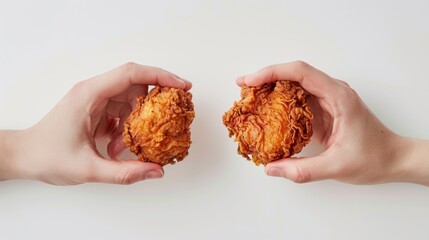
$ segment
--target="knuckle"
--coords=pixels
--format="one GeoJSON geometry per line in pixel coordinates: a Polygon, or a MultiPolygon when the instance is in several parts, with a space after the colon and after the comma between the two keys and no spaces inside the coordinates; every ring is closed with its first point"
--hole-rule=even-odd
{"type": "Polygon", "coordinates": [[[137,178],[136,174],[133,174],[129,171],[125,169],[122,169],[117,175],[115,181],[116,183],[124,185],[128,185],[132,184],[136,182],[137,178]]]}
{"type": "Polygon", "coordinates": [[[263,66],[265,67],[261,68],[256,72],[261,73],[263,73],[264,74],[272,72],[277,68],[277,64],[270,64],[272,65],[263,66]]]}
{"type": "Polygon", "coordinates": [[[80,93],[86,89],[87,81],[85,80],[83,80],[78,82],[70,89],[70,93],[75,94],[76,94],[80,93]]]}
{"type": "Polygon", "coordinates": [[[342,81],[339,81],[338,93],[341,99],[347,99],[348,102],[357,103],[360,98],[357,92],[346,83],[342,81]]]}
{"type": "Polygon", "coordinates": [[[278,68],[278,64],[273,64],[269,65],[261,70],[267,70],[265,71],[269,70],[267,71],[272,71],[278,68]]]}
{"type": "Polygon", "coordinates": [[[166,70],[162,69],[164,68],[153,66],[149,67],[154,71],[159,72],[166,72],[166,70]]]}
{"type": "Polygon", "coordinates": [[[312,180],[312,176],[311,176],[310,172],[303,168],[296,167],[295,172],[296,173],[291,176],[291,180],[296,183],[307,183],[311,181],[312,180]]]}
{"type": "Polygon", "coordinates": [[[94,162],[91,162],[87,164],[81,172],[82,177],[84,182],[97,182],[98,180],[96,173],[96,167],[94,162]]]}
{"type": "Polygon", "coordinates": [[[89,171],[85,171],[83,174],[83,178],[85,182],[96,182],[97,180],[96,176],[93,171],[87,170],[89,171]]]}
{"type": "Polygon", "coordinates": [[[357,92],[352,88],[350,86],[348,83],[342,80],[335,79],[337,84],[338,93],[341,98],[346,99],[351,102],[356,102],[356,100],[360,99],[360,98],[357,92]]]}
{"type": "Polygon", "coordinates": [[[310,66],[310,65],[304,61],[300,60],[296,60],[294,63],[301,69],[305,70],[311,67],[310,66]]]}
{"type": "Polygon", "coordinates": [[[134,62],[128,62],[124,64],[121,67],[123,71],[129,73],[127,72],[132,72],[136,66],[137,64],[134,62]]]}
{"type": "Polygon", "coordinates": [[[126,174],[122,175],[121,175],[117,177],[116,182],[117,183],[123,185],[130,185],[132,183],[130,175],[126,174]]]}
{"type": "Polygon", "coordinates": [[[296,60],[296,61],[292,63],[296,65],[295,66],[296,71],[298,71],[301,76],[301,82],[307,76],[312,69],[311,65],[301,60],[296,60]]]}
{"type": "Polygon", "coordinates": [[[353,98],[354,102],[359,102],[360,100],[360,98],[357,92],[353,89],[349,87],[347,87],[347,93],[351,98],[352,100],[353,98]]]}
{"type": "Polygon", "coordinates": [[[131,84],[133,81],[136,69],[138,65],[137,63],[133,62],[127,62],[119,67],[120,69],[120,71],[126,80],[127,79],[131,84]]]}
{"type": "Polygon", "coordinates": [[[158,80],[162,82],[163,81],[167,81],[171,75],[166,71],[160,68],[156,68],[153,70],[157,73],[158,79],[158,80]]]}
{"type": "Polygon", "coordinates": [[[347,87],[351,87],[350,86],[346,81],[336,79],[338,80],[336,81],[338,81],[342,84],[347,87]]]}
{"type": "Polygon", "coordinates": [[[274,80],[279,80],[277,74],[277,72],[280,67],[280,65],[278,64],[271,64],[273,65],[268,65],[268,66],[261,69],[259,71],[260,74],[267,77],[267,79],[274,80]]]}
{"type": "Polygon", "coordinates": [[[78,81],[73,87],[70,88],[65,97],[58,103],[62,105],[62,106],[66,106],[69,108],[68,111],[73,111],[71,110],[80,111],[81,109],[85,109],[85,106],[90,106],[85,104],[87,102],[91,99],[91,85],[88,80],[78,81]],[[77,98],[80,101],[76,101],[77,98]]]}
{"type": "Polygon", "coordinates": [[[132,62],[128,62],[120,66],[120,69],[122,73],[124,76],[128,76],[129,79],[132,79],[133,73],[134,72],[137,65],[136,63],[132,62]]]}
{"type": "Polygon", "coordinates": [[[333,166],[332,167],[332,178],[334,179],[341,180],[345,180],[353,178],[356,174],[356,173],[359,168],[360,167],[356,164],[350,163],[346,164],[337,164],[333,166]]]}

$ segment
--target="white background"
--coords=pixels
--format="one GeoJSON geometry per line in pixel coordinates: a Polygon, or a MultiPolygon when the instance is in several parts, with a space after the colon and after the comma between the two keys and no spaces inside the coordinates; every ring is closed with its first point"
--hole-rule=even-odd
{"type": "MultiPolygon", "coordinates": [[[[387,184],[375,186],[355,186],[329,181],[300,185],[282,179],[266,177],[262,167],[257,167],[236,155],[236,146],[221,123],[221,116],[239,97],[239,88],[233,83],[237,76],[253,72],[266,65],[301,59],[350,84],[388,127],[403,135],[429,139],[429,113],[427,108],[429,84],[429,1],[214,1],[156,1],[13,1],[1,1],[0,9],[0,129],[24,129],[34,124],[48,112],[73,84],[129,61],[162,67],[192,81],[195,107],[197,116],[192,126],[193,144],[188,158],[179,164],[165,167],[166,176],[161,180],[152,180],[129,186],[90,184],[68,187],[58,187],[30,181],[8,181],[0,183],[0,239],[284,239],[428,239],[429,205],[429,188],[410,184],[387,184]]],[[[311,144],[303,153],[310,154],[317,151],[317,145],[311,144]]]]}

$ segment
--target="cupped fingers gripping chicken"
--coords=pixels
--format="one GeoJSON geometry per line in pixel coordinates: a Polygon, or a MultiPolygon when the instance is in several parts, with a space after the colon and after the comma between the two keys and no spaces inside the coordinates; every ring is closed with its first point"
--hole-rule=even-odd
{"type": "Polygon", "coordinates": [[[223,122],[229,132],[230,137],[235,136],[235,141],[238,142],[238,153],[247,159],[252,160],[257,165],[261,164],[265,165],[272,161],[289,157],[300,152],[305,145],[309,142],[312,135],[312,127],[311,120],[314,119],[306,100],[307,94],[298,83],[287,81],[275,81],[277,82],[267,83],[261,86],[255,87],[243,86],[241,92],[241,100],[234,103],[233,107],[223,115],[223,122]]]}

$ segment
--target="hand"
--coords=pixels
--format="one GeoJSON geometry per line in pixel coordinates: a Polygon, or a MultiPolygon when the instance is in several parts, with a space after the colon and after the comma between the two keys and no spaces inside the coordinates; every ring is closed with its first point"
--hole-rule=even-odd
{"type": "Polygon", "coordinates": [[[127,184],[146,179],[163,177],[163,170],[161,166],[151,163],[145,163],[135,160],[120,161],[115,158],[125,147],[122,140],[123,123],[130,113],[137,96],[145,95],[148,91],[148,85],[156,84],[188,90],[191,88],[191,83],[159,68],[144,66],[133,63],[129,63],[108,72],[76,84],[48,114],[37,124],[26,130],[9,133],[9,151],[13,157],[8,163],[9,171],[6,178],[36,179],[50,184],[61,185],[78,184],[88,182],[95,182],[127,184]],[[113,160],[104,159],[97,150],[95,139],[104,137],[110,139],[107,149],[108,154],[113,160]]]}
{"type": "Polygon", "coordinates": [[[325,146],[325,151],[319,155],[314,157],[292,158],[275,161],[266,165],[266,173],[271,176],[284,177],[298,183],[302,183],[327,179],[334,179],[344,182],[358,184],[369,184],[396,181],[404,174],[402,161],[408,153],[404,150],[410,147],[411,142],[397,135],[384,126],[374,114],[370,111],[357,94],[346,82],[335,79],[303,62],[298,61],[289,63],[269,66],[253,74],[236,79],[239,85],[257,86],[269,82],[279,80],[289,80],[299,82],[304,89],[313,95],[309,100],[310,106],[314,116],[313,124],[314,132],[313,139],[325,146]]]}

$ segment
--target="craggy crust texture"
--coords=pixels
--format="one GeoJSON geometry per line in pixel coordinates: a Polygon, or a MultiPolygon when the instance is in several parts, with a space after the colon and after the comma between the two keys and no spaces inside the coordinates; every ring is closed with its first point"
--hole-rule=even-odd
{"type": "Polygon", "coordinates": [[[300,152],[305,145],[309,142],[312,135],[312,123],[313,115],[311,112],[306,100],[307,94],[299,84],[289,81],[275,81],[277,82],[267,83],[261,86],[255,87],[244,86],[241,90],[241,100],[234,103],[233,107],[223,115],[223,122],[229,132],[230,137],[235,136],[235,141],[238,142],[238,153],[250,161],[251,154],[253,162],[257,165],[261,164],[265,165],[270,162],[276,160],[289,157],[300,152]]]}
{"type": "Polygon", "coordinates": [[[191,144],[190,133],[190,126],[195,116],[191,93],[185,91],[180,89],[165,87],[155,86],[146,97],[142,96],[137,98],[137,105],[124,124],[124,128],[123,139],[125,144],[133,153],[137,155],[140,161],[157,163],[162,166],[170,163],[173,164],[184,159],[188,154],[188,150],[191,144]]]}

